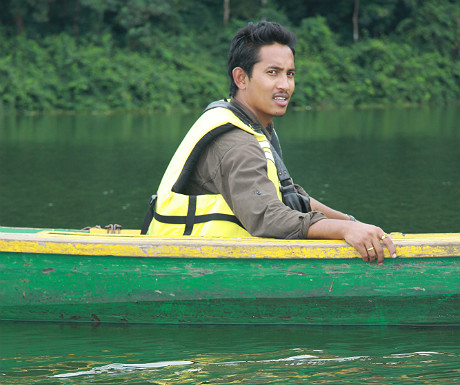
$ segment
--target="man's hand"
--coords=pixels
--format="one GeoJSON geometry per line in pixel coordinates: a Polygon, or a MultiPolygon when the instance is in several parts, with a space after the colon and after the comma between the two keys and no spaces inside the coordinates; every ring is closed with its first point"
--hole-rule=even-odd
{"type": "Polygon", "coordinates": [[[365,262],[374,262],[377,258],[377,263],[382,264],[384,260],[383,243],[386,247],[393,258],[397,258],[395,247],[391,238],[379,227],[359,222],[349,222],[343,239],[350,245],[354,247],[360,254],[365,262]]]}
{"type": "Polygon", "coordinates": [[[397,258],[396,250],[392,240],[382,229],[376,226],[359,222],[336,219],[323,219],[310,226],[308,233],[308,238],[313,239],[344,239],[348,244],[356,249],[362,257],[365,262],[373,262],[377,259],[377,264],[382,264],[384,260],[383,245],[387,248],[392,258],[397,258]]]}

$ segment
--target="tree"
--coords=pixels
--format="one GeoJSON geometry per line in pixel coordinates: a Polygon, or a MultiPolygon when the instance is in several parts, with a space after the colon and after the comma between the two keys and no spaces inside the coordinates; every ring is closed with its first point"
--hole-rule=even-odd
{"type": "Polygon", "coordinates": [[[223,9],[224,7],[223,18],[223,24],[226,25],[228,24],[230,15],[230,0],[224,0],[223,9]]]}
{"type": "Polygon", "coordinates": [[[360,1],[359,0],[355,0],[353,15],[352,19],[353,27],[353,39],[356,43],[358,41],[359,37],[358,19],[359,9],[359,5],[360,1]]]}

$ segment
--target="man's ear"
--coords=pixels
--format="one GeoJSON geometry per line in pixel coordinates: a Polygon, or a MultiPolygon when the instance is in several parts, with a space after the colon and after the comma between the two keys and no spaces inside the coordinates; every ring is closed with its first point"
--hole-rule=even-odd
{"type": "Polygon", "coordinates": [[[237,87],[242,90],[246,89],[248,77],[245,71],[240,67],[235,67],[232,72],[233,78],[234,81],[237,87]]]}

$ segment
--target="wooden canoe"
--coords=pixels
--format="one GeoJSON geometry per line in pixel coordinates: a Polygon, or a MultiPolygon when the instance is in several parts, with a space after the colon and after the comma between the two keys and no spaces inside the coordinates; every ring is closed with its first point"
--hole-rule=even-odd
{"type": "Polygon", "coordinates": [[[301,240],[202,238],[159,238],[139,235],[139,231],[122,230],[120,234],[107,234],[105,230],[65,230],[31,229],[0,227],[0,320],[83,322],[106,323],[189,324],[285,324],[334,325],[460,325],[460,234],[391,234],[399,257],[393,260],[385,249],[386,257],[384,265],[364,263],[355,250],[342,241],[330,240],[301,240]]]}

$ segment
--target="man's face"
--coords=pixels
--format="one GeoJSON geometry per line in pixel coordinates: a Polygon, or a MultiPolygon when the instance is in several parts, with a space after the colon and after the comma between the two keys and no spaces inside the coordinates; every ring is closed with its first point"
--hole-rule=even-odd
{"type": "Polygon", "coordinates": [[[245,77],[243,88],[239,88],[236,98],[250,109],[259,119],[264,126],[271,122],[274,116],[281,116],[285,114],[291,96],[295,88],[295,83],[294,79],[295,67],[294,55],[288,46],[276,43],[261,47],[259,53],[259,61],[254,65],[251,77],[245,77]]]}

